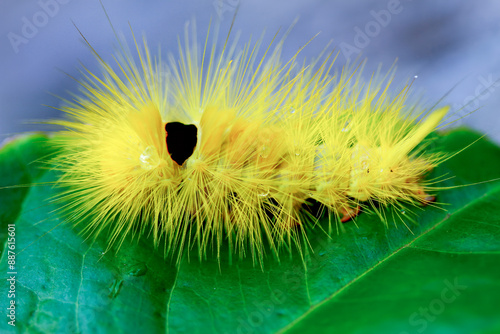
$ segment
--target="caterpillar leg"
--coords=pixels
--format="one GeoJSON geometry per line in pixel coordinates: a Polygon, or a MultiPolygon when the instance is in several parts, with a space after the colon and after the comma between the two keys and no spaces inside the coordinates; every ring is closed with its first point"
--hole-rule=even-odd
{"type": "MultiPolygon", "coordinates": [[[[421,175],[406,179],[407,188],[412,197],[417,201],[418,201],[421,206],[425,206],[431,203],[436,201],[436,197],[426,192],[425,186],[421,185],[423,178],[424,173],[421,175]]],[[[426,174],[433,170],[432,166],[427,166],[425,174],[426,174]]]]}
{"type": "Polygon", "coordinates": [[[361,210],[359,205],[353,208],[351,207],[342,207],[340,211],[340,214],[342,214],[340,221],[343,223],[347,222],[352,219],[359,215],[359,214],[361,210]]]}
{"type": "Polygon", "coordinates": [[[430,204],[431,203],[436,201],[436,197],[427,193],[421,188],[416,192],[418,199],[419,197],[420,205],[422,206],[426,206],[430,204]]]}

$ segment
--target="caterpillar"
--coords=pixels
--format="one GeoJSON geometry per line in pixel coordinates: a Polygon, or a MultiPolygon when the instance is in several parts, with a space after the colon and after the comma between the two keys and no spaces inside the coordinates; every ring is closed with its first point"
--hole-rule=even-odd
{"type": "Polygon", "coordinates": [[[170,54],[166,63],[161,57],[152,55],[144,38],[141,43],[134,38],[134,53],[123,46],[114,66],[104,61],[87,42],[103,69],[100,75],[83,68],[80,93],[61,107],[67,118],[49,122],[62,127],[52,141],[60,152],[50,163],[61,175],[57,183],[62,189],[57,199],[64,203],[61,210],[76,225],[86,217],[83,232],[95,237],[107,232],[110,245],[121,247],[127,236],[152,235],[155,246],[163,245],[166,256],[177,256],[178,263],[184,250],[196,247],[200,259],[210,248],[218,254],[224,245],[233,253],[260,262],[268,251],[278,255],[284,250],[307,248],[307,229],[318,227],[319,216],[328,215],[329,233],[362,212],[378,214],[382,222],[387,224],[380,208],[390,207],[401,210],[434,202],[435,181],[425,179],[426,174],[446,158],[442,153],[428,153],[425,138],[438,127],[448,111],[448,106],[430,112],[408,102],[409,84],[391,96],[391,76],[385,80],[375,77],[364,83],[360,70],[347,69],[337,72],[332,70],[336,58],[333,53],[307,64],[298,64],[297,55],[285,61],[281,57],[282,40],[268,46],[260,58],[261,43],[250,41],[239,48],[236,42],[226,42],[220,52],[206,40],[201,49],[194,33],[186,29],[183,43],[179,40],[179,55],[170,54]]]}

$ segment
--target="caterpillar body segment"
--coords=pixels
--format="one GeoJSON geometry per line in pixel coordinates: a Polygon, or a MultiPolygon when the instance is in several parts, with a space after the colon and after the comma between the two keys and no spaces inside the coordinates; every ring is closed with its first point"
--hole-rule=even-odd
{"type": "Polygon", "coordinates": [[[405,106],[406,88],[392,99],[386,87],[366,85],[349,72],[331,73],[333,62],[329,58],[312,66],[298,65],[294,57],[286,62],[280,60],[280,44],[261,59],[257,58],[259,43],[245,45],[241,51],[234,45],[226,46],[219,55],[207,45],[201,52],[187,39],[177,59],[171,55],[167,64],[151,56],[147,46],[137,48],[139,64],[125,52],[118,60],[117,71],[102,61],[104,76],[87,72],[81,83],[82,92],[63,108],[68,119],[52,122],[65,128],[56,139],[61,151],[52,164],[62,173],[58,184],[64,187],[59,198],[66,203],[62,210],[77,224],[86,218],[85,231],[95,237],[107,230],[110,245],[121,245],[127,236],[151,235],[156,245],[163,243],[166,255],[181,257],[182,251],[196,246],[198,257],[203,258],[209,249],[218,254],[225,244],[240,257],[249,256],[259,263],[268,249],[277,254],[283,249],[303,248],[308,229],[317,225],[317,218],[306,209],[316,202],[339,223],[355,218],[362,210],[370,211],[375,203],[399,208],[428,202],[432,188],[424,179],[425,175],[443,159],[440,155],[427,155],[419,146],[426,136],[438,126],[449,108],[443,108],[430,113],[418,123],[412,112],[415,106],[405,106]]]}

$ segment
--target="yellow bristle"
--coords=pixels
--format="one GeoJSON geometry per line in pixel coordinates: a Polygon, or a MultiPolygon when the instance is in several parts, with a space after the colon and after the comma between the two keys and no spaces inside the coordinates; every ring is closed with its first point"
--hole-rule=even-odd
{"type": "Polygon", "coordinates": [[[146,45],[141,49],[136,42],[139,65],[125,52],[117,58],[118,72],[102,61],[104,78],[87,71],[82,82],[82,95],[63,109],[68,114],[68,120],[52,122],[65,128],[57,139],[62,152],[54,161],[55,168],[63,171],[59,184],[66,188],[60,196],[67,204],[62,208],[76,224],[87,215],[91,222],[83,229],[95,237],[108,227],[110,245],[121,245],[127,235],[152,234],[156,246],[164,241],[166,255],[177,255],[179,260],[183,250],[196,246],[201,259],[210,248],[218,254],[225,243],[240,257],[249,256],[255,261],[261,261],[267,248],[279,255],[281,249],[297,249],[302,252],[307,229],[316,224],[304,207],[318,201],[338,223],[356,217],[360,207],[369,208],[376,201],[385,206],[426,203],[430,188],[421,178],[441,161],[438,155],[425,155],[415,149],[446,115],[447,107],[432,113],[418,124],[405,105],[406,89],[391,98],[388,88],[371,82],[366,86],[349,70],[332,75],[333,60],[329,57],[310,66],[298,66],[294,57],[285,63],[279,59],[281,43],[272,51],[270,45],[262,59],[257,58],[260,42],[245,45],[239,53],[235,45],[226,45],[219,55],[206,43],[201,53],[186,31],[184,47],[179,41],[179,58],[171,56],[168,65],[152,57],[146,45]],[[183,124],[197,131],[185,160],[174,159],[173,151],[186,143],[176,141],[173,126],[179,126],[181,133],[183,124]]]}

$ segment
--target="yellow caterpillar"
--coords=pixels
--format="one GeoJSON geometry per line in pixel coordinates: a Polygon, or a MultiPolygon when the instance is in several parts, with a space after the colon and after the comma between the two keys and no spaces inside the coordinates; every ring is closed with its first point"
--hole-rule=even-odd
{"type": "Polygon", "coordinates": [[[127,235],[152,234],[156,245],[164,242],[166,255],[182,254],[184,249],[196,246],[200,258],[209,248],[218,251],[226,244],[241,257],[250,256],[257,261],[261,261],[267,247],[277,254],[281,248],[302,248],[307,241],[306,228],[316,225],[316,218],[306,207],[318,202],[337,224],[353,218],[362,210],[379,212],[375,204],[400,208],[430,203],[433,188],[423,177],[444,158],[440,154],[425,154],[424,138],[438,126],[449,108],[444,108],[429,112],[416,112],[413,105],[406,105],[407,87],[392,98],[389,92],[389,84],[383,85],[374,80],[363,85],[359,75],[347,70],[336,74],[331,71],[333,62],[330,58],[307,65],[299,65],[295,58],[283,62],[280,57],[280,42],[272,51],[270,46],[262,58],[258,58],[259,43],[247,43],[241,50],[235,45],[226,45],[220,54],[206,41],[203,49],[199,50],[187,31],[184,46],[179,42],[179,55],[166,64],[159,58],[151,55],[145,40],[142,48],[135,42],[137,60],[125,50],[117,59],[115,69],[95,53],[103,68],[103,76],[86,71],[80,95],[61,109],[68,115],[66,120],[52,121],[64,128],[54,140],[61,152],[53,161],[55,168],[62,172],[58,185],[63,187],[60,198],[65,204],[63,210],[75,224],[88,217],[89,224],[83,229],[93,237],[110,228],[109,243],[121,245],[127,235]]]}

